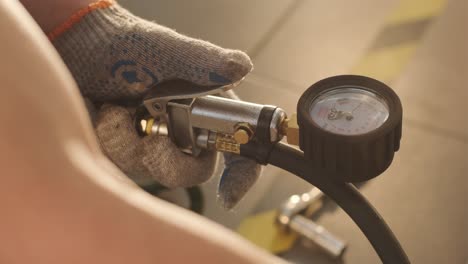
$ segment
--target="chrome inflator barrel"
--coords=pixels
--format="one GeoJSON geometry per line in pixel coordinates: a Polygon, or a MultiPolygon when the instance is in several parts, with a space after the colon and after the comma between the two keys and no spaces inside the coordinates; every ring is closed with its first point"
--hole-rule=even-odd
{"type": "Polygon", "coordinates": [[[141,121],[141,130],[147,135],[167,135],[171,136],[176,144],[186,152],[193,154],[198,154],[201,149],[214,149],[221,151],[239,153],[240,145],[245,144],[254,139],[262,141],[276,142],[282,139],[285,135],[285,123],[287,119],[285,111],[279,107],[258,104],[214,96],[205,96],[196,98],[179,100],[174,100],[167,103],[166,109],[168,116],[167,120],[150,118],[141,121]],[[265,113],[270,116],[265,124],[265,113]],[[259,133],[264,130],[267,133],[259,133]],[[163,130],[160,129],[168,127],[163,130]]]}

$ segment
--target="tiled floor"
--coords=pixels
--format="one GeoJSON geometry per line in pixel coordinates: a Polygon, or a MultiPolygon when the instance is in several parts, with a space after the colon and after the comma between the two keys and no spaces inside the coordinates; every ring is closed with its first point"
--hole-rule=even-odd
{"type": "Polygon", "coordinates": [[[255,68],[255,73],[270,78],[286,81],[297,86],[285,86],[285,89],[293,90],[300,94],[306,88],[314,82],[329,76],[346,73],[365,51],[383,25],[385,18],[398,1],[380,0],[376,1],[368,0],[357,0],[353,1],[339,0],[330,0],[328,1],[302,1],[294,14],[282,25],[275,32],[272,38],[254,58],[255,68]]]}
{"type": "Polygon", "coordinates": [[[273,1],[269,0],[241,1],[218,0],[177,1],[165,0],[122,0],[118,2],[127,7],[135,13],[141,16],[155,21],[161,24],[166,25],[180,32],[195,37],[210,41],[224,47],[245,50],[250,50],[254,48],[260,38],[267,34],[270,28],[283,14],[294,1],[294,0],[273,1]]]}
{"type": "MultiPolygon", "coordinates": [[[[363,186],[362,190],[392,227],[414,263],[465,263],[468,258],[468,119],[465,108],[468,97],[467,77],[468,73],[468,2],[464,0],[452,0],[440,17],[428,29],[414,57],[392,85],[401,98],[404,106],[404,132],[402,145],[391,168],[380,177],[363,186]]],[[[122,4],[141,15],[177,29],[181,32],[206,39],[223,46],[245,50],[254,58],[255,70],[237,89],[238,94],[246,100],[277,105],[290,112],[295,111],[295,105],[302,91],[312,83],[326,76],[345,73],[361,58],[383,25],[384,19],[399,2],[383,0],[346,0],[312,1],[303,0],[271,1],[266,0],[244,1],[213,0],[193,1],[160,0],[156,1],[120,0],[122,4]]],[[[209,201],[207,214],[211,218],[233,229],[247,214],[274,208],[289,195],[306,190],[310,187],[293,176],[268,166],[263,177],[234,212],[224,212],[216,206],[215,197],[216,179],[206,185],[207,197],[213,197],[209,201]]],[[[378,263],[377,257],[362,234],[342,211],[328,203],[327,208],[317,221],[349,242],[350,246],[344,257],[343,263],[378,263]]],[[[289,259],[301,263],[335,263],[318,253],[312,253],[299,246],[285,256],[289,259]]]]}

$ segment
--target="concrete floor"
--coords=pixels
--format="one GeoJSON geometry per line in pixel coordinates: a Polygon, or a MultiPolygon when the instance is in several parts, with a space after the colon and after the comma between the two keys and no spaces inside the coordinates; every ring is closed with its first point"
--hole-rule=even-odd
{"type": "MultiPolygon", "coordinates": [[[[374,205],[392,228],[414,263],[465,263],[468,259],[468,120],[464,107],[468,98],[467,76],[468,72],[468,2],[464,0],[452,0],[437,19],[428,27],[412,59],[392,82],[392,86],[401,98],[404,109],[404,130],[402,145],[391,168],[380,177],[364,185],[361,190],[374,205]]],[[[363,56],[384,25],[385,19],[399,2],[384,0],[340,0],[318,1],[291,0],[275,1],[264,0],[246,1],[212,0],[187,1],[161,0],[153,1],[121,0],[120,3],[138,14],[192,36],[202,38],[223,46],[247,51],[254,61],[255,70],[236,90],[244,100],[279,105],[289,112],[294,112],[297,99],[309,85],[322,78],[333,75],[347,73],[363,56]]],[[[233,212],[223,212],[215,203],[216,178],[205,186],[209,200],[207,216],[231,228],[235,228],[246,215],[274,208],[289,195],[309,190],[310,186],[281,170],[268,167],[259,182],[233,212]]],[[[378,258],[363,235],[345,214],[331,203],[327,203],[326,208],[317,221],[347,241],[350,246],[343,259],[342,263],[378,263],[378,258]]],[[[298,263],[334,263],[319,253],[310,251],[299,245],[283,257],[298,263]]]]}

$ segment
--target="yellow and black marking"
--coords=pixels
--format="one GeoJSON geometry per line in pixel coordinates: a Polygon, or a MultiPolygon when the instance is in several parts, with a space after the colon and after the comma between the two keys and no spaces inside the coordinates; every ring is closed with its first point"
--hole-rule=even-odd
{"type": "Polygon", "coordinates": [[[399,75],[411,58],[421,41],[424,34],[429,26],[441,12],[446,4],[446,0],[402,0],[397,8],[387,20],[383,29],[378,35],[366,54],[351,71],[350,73],[368,76],[386,82],[391,82],[399,75]]]}
{"type": "Polygon", "coordinates": [[[272,253],[277,254],[283,253],[289,250],[294,244],[298,237],[297,234],[290,232],[286,232],[280,229],[276,222],[277,213],[275,210],[271,210],[247,217],[242,222],[238,228],[237,232],[245,238],[260,247],[272,253]]]}
{"type": "MultiPolygon", "coordinates": [[[[409,61],[420,43],[425,32],[429,26],[441,12],[446,4],[446,0],[401,0],[397,8],[386,21],[382,30],[378,35],[366,54],[355,66],[350,72],[354,74],[365,75],[386,82],[390,82],[398,76],[409,61]]],[[[275,225],[276,217],[276,212],[272,210],[248,217],[242,222],[238,230],[240,234],[258,246],[276,254],[284,252],[290,249],[294,244],[298,237],[297,235],[283,232],[275,225]]]]}

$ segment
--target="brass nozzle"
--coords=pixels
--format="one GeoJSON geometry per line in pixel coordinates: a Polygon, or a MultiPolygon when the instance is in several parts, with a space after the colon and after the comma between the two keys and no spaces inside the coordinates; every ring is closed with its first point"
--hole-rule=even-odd
{"type": "Polygon", "coordinates": [[[168,131],[167,124],[165,123],[156,121],[154,118],[147,118],[149,119],[144,119],[140,120],[139,125],[137,128],[138,132],[143,136],[156,135],[162,136],[166,136],[168,135],[168,131]]]}

